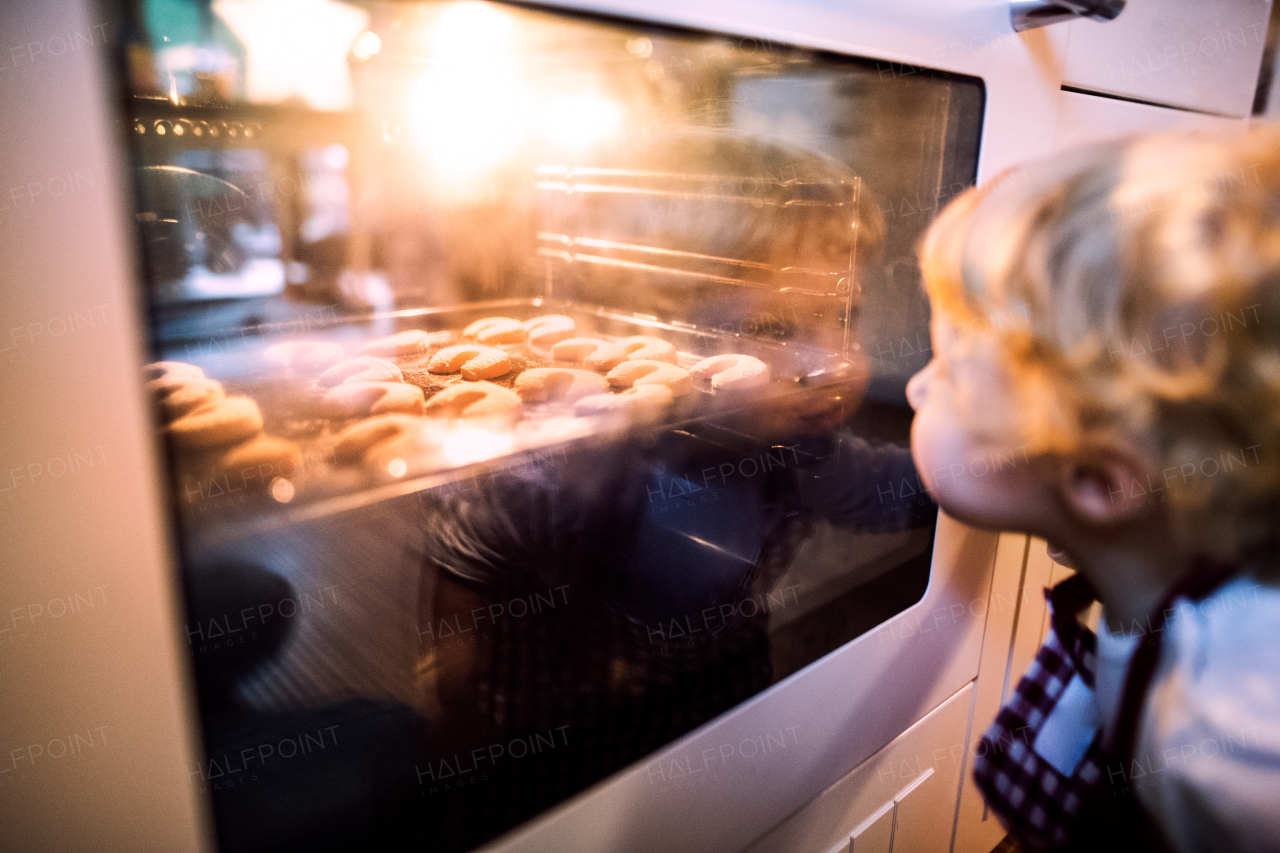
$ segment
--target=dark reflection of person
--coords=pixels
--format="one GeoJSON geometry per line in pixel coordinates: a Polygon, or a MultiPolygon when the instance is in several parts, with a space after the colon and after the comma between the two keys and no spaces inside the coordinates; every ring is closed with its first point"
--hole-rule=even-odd
{"type": "MultiPolygon", "coordinates": [[[[435,687],[442,710],[431,731],[433,761],[419,775],[439,849],[468,849],[658,748],[767,687],[773,681],[768,632],[769,595],[815,517],[866,530],[900,530],[932,521],[932,514],[911,501],[885,500],[884,485],[915,476],[908,450],[873,447],[840,426],[866,387],[864,367],[849,360],[791,389],[774,389],[688,427],[663,430],[634,429],[627,437],[578,443],[554,455],[426,494],[431,575],[422,599],[423,674],[435,687]]],[[[704,253],[849,274],[854,224],[874,235],[881,225],[854,219],[876,209],[850,203],[805,205],[791,222],[774,207],[731,204],[711,208],[732,221],[722,229],[704,223],[704,253]],[[770,227],[740,220],[757,212],[770,227]]],[[[794,328],[793,340],[839,351],[835,299],[814,297],[794,328]]],[[[839,201],[852,176],[826,160],[800,162],[810,198],[839,201]]],[[[708,287],[696,307],[705,326],[737,322],[743,306],[708,287]]],[[[749,290],[748,311],[774,310],[787,274],[777,271],[749,290]]],[[[790,150],[774,172],[798,162],[790,150]]]]}

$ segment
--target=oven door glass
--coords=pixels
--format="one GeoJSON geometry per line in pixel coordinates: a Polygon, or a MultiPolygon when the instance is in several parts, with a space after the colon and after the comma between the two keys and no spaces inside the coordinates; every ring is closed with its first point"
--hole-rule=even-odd
{"type": "Polygon", "coordinates": [[[137,221],[156,364],[148,368],[158,427],[165,437],[206,750],[190,781],[211,796],[222,849],[397,847],[467,851],[574,795],[798,671],[919,600],[928,586],[936,512],[911,462],[905,380],[929,360],[928,312],[913,248],[936,210],[974,181],[984,94],[980,80],[741,38],[471,2],[347,4],[333,0],[151,0],[136,5],[126,50],[137,221]]]}

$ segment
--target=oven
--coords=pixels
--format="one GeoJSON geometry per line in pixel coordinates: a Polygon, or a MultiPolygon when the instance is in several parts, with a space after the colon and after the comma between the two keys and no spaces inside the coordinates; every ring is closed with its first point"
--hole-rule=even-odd
{"type": "MultiPolygon", "coordinates": [[[[213,849],[796,850],[788,818],[856,788],[858,851],[888,827],[897,849],[950,850],[998,539],[937,514],[911,465],[905,380],[929,360],[928,311],[913,250],[926,225],[952,196],[1054,146],[1063,37],[1051,28],[1012,33],[1008,6],[774,4],[386,2],[220,0],[210,3],[52,4],[21,23],[57,66],[26,51],[7,85],[34,94],[11,114],[49,129],[28,137],[29,175],[3,223],[16,263],[57,282],[22,290],[6,367],[33,401],[17,412],[7,511],[26,554],[45,554],[63,605],[30,573],[6,591],[23,619],[10,640],[61,619],[43,651],[14,650],[23,703],[5,797],[32,829],[53,790],[69,790],[98,838],[213,849]],[[909,737],[914,754],[946,753],[948,768],[870,761],[909,737]],[[42,668],[66,660],[60,681],[42,668]]],[[[989,459],[949,476],[976,476],[1017,459],[989,459]]]]}

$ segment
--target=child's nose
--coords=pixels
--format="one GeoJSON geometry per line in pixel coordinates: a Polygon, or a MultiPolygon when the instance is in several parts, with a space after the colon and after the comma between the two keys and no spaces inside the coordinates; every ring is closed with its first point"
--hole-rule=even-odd
{"type": "Polygon", "coordinates": [[[910,378],[906,386],[906,392],[907,400],[913,411],[918,411],[925,403],[927,396],[927,387],[930,376],[934,369],[935,362],[931,360],[926,366],[910,378]]]}

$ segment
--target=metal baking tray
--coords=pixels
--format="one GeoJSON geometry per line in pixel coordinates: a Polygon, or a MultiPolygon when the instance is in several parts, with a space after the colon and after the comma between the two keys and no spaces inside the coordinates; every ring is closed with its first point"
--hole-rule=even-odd
{"type": "MultiPolygon", "coordinates": [[[[228,535],[239,536],[251,528],[272,527],[323,517],[395,497],[454,483],[505,467],[521,465],[573,442],[617,440],[619,432],[668,430],[691,422],[730,415],[768,400],[773,406],[786,396],[859,381],[860,361],[806,344],[753,338],[738,332],[702,329],[586,305],[534,298],[501,300],[331,319],[301,327],[248,329],[234,344],[176,346],[160,354],[163,359],[194,363],[223,384],[228,395],[248,395],[262,409],[266,434],[297,442],[303,454],[303,464],[291,472],[224,472],[215,478],[194,468],[178,452],[172,452],[173,498],[183,525],[207,533],[226,525],[228,535]],[[743,352],[769,364],[772,382],[758,394],[714,394],[700,389],[677,399],[661,421],[631,424],[599,418],[574,417],[568,404],[525,404],[522,418],[507,436],[469,438],[466,453],[410,459],[399,476],[366,464],[336,464],[332,450],[338,432],[358,419],[339,421],[317,416],[316,405],[323,393],[312,379],[286,376],[262,357],[266,347],[288,340],[337,342],[353,357],[364,342],[401,331],[420,328],[437,338],[427,356],[396,359],[408,382],[422,386],[428,398],[443,387],[463,381],[458,375],[443,377],[426,373],[426,362],[437,349],[459,342],[461,330],[475,320],[495,315],[523,320],[546,314],[564,314],[576,320],[578,336],[613,338],[644,334],[663,338],[677,347],[679,365],[686,368],[711,355],[743,352]],[[275,475],[289,473],[287,495],[267,487],[275,475]]],[[[555,364],[549,357],[523,344],[502,347],[512,354],[513,370],[492,382],[509,387],[522,369],[555,364]]]]}

